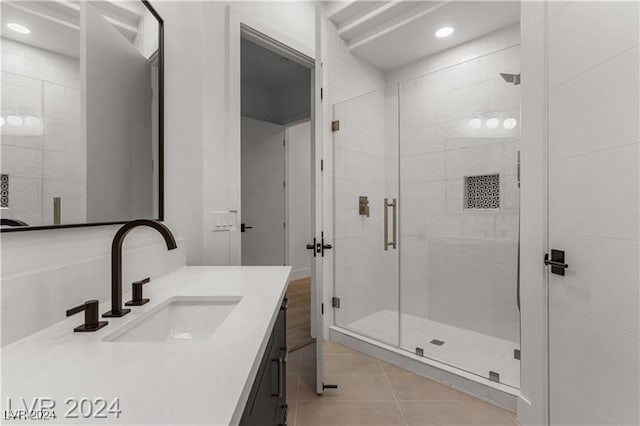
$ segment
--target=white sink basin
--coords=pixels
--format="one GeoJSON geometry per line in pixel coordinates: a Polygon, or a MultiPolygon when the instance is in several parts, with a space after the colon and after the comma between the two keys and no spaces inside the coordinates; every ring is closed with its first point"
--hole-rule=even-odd
{"type": "Polygon", "coordinates": [[[203,340],[209,338],[222,323],[240,301],[242,297],[173,297],[154,308],[142,316],[105,337],[104,341],[121,342],[161,342],[203,340]]]}

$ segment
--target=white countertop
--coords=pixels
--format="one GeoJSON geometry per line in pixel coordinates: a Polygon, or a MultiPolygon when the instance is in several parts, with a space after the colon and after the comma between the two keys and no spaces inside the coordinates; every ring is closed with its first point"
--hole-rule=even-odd
{"type": "MultiPolygon", "coordinates": [[[[186,424],[237,425],[240,419],[288,283],[291,267],[184,267],[144,286],[144,297],[150,298],[150,302],[143,306],[133,307],[131,313],[120,318],[107,318],[109,325],[94,333],[74,333],[72,328],[83,323],[83,312],[3,348],[0,352],[2,360],[2,409],[7,409],[7,398],[12,398],[12,410],[21,409],[22,399],[30,404],[37,396],[55,399],[57,420],[30,422],[45,425],[65,423],[85,424],[104,423],[133,424],[186,424]],[[155,342],[105,342],[105,337],[175,296],[230,296],[243,298],[214,333],[208,339],[165,343],[155,342]],[[118,419],[112,415],[107,419],[69,419],[63,417],[68,408],[64,400],[69,397],[94,399],[100,397],[109,402],[119,397],[121,413],[118,419]]],[[[100,304],[100,314],[110,310],[110,302],[100,304]]],[[[130,300],[130,292],[124,292],[123,301],[130,300]]],[[[74,306],[83,301],[70,301],[69,308],[74,306]]]]}

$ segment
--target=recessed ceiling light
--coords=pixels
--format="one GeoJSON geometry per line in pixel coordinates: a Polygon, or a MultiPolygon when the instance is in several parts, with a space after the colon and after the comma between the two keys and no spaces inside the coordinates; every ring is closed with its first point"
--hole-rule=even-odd
{"type": "Polygon", "coordinates": [[[435,33],[436,37],[442,38],[450,36],[454,31],[455,30],[451,27],[447,27],[449,26],[438,29],[435,33]]]}
{"type": "Polygon", "coordinates": [[[8,23],[7,26],[10,29],[18,33],[23,34],[30,34],[31,30],[28,28],[20,24],[14,23],[8,23]]]}

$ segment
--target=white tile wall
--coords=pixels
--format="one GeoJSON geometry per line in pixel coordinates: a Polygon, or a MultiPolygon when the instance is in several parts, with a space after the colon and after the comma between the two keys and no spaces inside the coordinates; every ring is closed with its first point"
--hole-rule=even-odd
{"type": "MultiPolygon", "coordinates": [[[[117,227],[107,227],[95,233],[94,237],[73,248],[68,243],[84,230],[34,231],[27,234],[7,234],[2,237],[2,338],[2,346],[6,345],[64,319],[66,310],[89,299],[108,300],[111,294],[110,285],[110,241],[117,227]],[[45,238],[52,233],[57,233],[57,242],[45,238]],[[41,242],[37,249],[33,248],[33,242],[41,242]]],[[[130,292],[130,282],[146,277],[156,278],[185,265],[184,239],[178,239],[178,249],[169,251],[154,230],[134,230],[125,245],[123,260],[123,292],[130,292]]]]}
{"type": "MultiPolygon", "coordinates": [[[[519,317],[516,305],[516,294],[519,194],[516,178],[519,126],[512,130],[483,128],[475,130],[469,127],[469,120],[475,117],[504,119],[512,116],[519,120],[519,87],[504,83],[499,72],[519,72],[519,46],[509,47],[490,54],[485,46],[481,56],[433,73],[434,58],[422,62],[423,70],[429,74],[400,83],[400,136],[401,310],[405,313],[476,331],[515,342],[519,341],[519,317]],[[495,212],[464,209],[464,177],[500,173],[501,193],[501,208],[495,212]]],[[[393,72],[391,78],[417,72],[417,64],[406,69],[393,72]]],[[[514,41],[511,30],[502,32],[502,47],[514,41]]],[[[496,43],[497,36],[493,35],[488,43],[496,43]]]]}
{"type": "Polygon", "coordinates": [[[628,95],[640,91],[639,76],[637,72],[637,64],[640,59],[638,46],[619,55],[597,67],[580,78],[571,79],[556,87],[550,92],[549,101],[550,107],[555,113],[549,117],[549,133],[567,142],[560,144],[549,145],[550,158],[557,159],[635,143],[640,140],[637,118],[640,111],[638,97],[628,95]],[[588,126],[587,123],[601,123],[597,126],[588,126]],[[616,132],[616,138],[610,137],[612,131],[616,132]],[[576,107],[583,104],[584,108],[576,107]]]}
{"type": "Polygon", "coordinates": [[[554,87],[567,81],[611,59],[638,44],[638,10],[639,6],[637,2],[613,1],[594,1],[590,2],[575,2],[563,8],[551,17],[549,29],[549,87],[554,87]]]}
{"type": "Polygon", "coordinates": [[[640,210],[639,134],[640,110],[639,80],[640,68],[638,51],[639,11],[637,2],[569,2],[548,12],[549,80],[549,235],[551,247],[565,250],[569,267],[565,276],[550,275],[549,286],[550,415],[552,424],[639,424],[640,362],[638,332],[640,285],[638,242],[640,210]]]}

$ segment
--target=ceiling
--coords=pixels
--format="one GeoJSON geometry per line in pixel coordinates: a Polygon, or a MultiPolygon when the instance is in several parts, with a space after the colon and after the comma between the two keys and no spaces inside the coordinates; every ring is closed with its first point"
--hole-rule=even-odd
{"type": "Polygon", "coordinates": [[[243,116],[278,124],[285,125],[309,118],[311,113],[311,70],[308,68],[243,38],[241,44],[241,112],[243,116]]]}
{"type": "MultiPolygon", "coordinates": [[[[1,9],[2,37],[75,58],[79,58],[80,46],[80,5],[78,0],[72,1],[59,0],[39,1],[28,1],[16,0],[14,1],[2,1],[1,9]],[[14,32],[6,27],[9,22],[18,23],[30,29],[32,33],[24,35],[14,32]]],[[[98,8],[107,21],[113,24],[131,43],[137,35],[139,22],[146,10],[140,1],[92,1],[91,5],[98,8]]]]}
{"type": "Polygon", "coordinates": [[[327,15],[336,26],[339,34],[346,43],[351,52],[385,72],[399,67],[514,24],[520,21],[520,1],[406,1],[400,0],[379,2],[356,0],[356,1],[327,2],[327,15]],[[436,30],[446,26],[453,27],[455,31],[451,36],[444,38],[435,37],[436,30]]]}
{"type": "Polygon", "coordinates": [[[241,44],[241,60],[242,80],[251,84],[268,88],[274,90],[278,90],[292,86],[303,85],[308,88],[310,84],[310,74],[309,69],[293,61],[286,58],[243,38],[241,44]]]}

